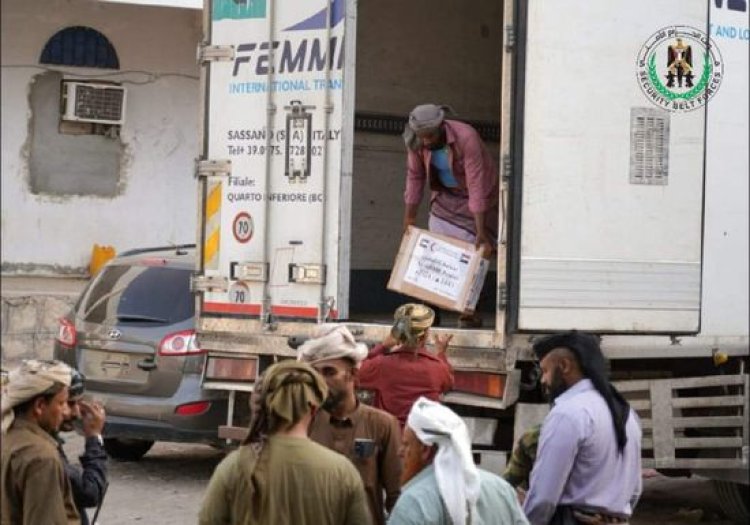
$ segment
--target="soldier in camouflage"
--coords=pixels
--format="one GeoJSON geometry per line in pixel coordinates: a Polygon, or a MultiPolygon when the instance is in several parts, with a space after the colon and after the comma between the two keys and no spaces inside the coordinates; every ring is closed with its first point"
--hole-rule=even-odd
{"type": "Polygon", "coordinates": [[[503,478],[515,487],[521,499],[528,489],[530,476],[537,453],[537,448],[540,434],[541,424],[538,424],[527,430],[521,437],[514,448],[509,462],[503,474],[503,478]]]}

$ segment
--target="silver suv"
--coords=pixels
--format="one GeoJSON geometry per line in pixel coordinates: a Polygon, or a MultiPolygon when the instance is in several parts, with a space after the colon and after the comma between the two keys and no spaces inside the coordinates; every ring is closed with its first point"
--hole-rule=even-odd
{"type": "Polygon", "coordinates": [[[194,270],[195,251],[193,246],[177,247],[129,251],[110,261],[87,286],[71,312],[60,320],[54,351],[55,358],[65,361],[85,375],[87,395],[103,403],[107,412],[104,440],[106,450],[114,459],[139,460],[157,440],[218,444],[217,428],[227,420],[227,393],[202,389],[201,384],[205,355],[196,342],[194,327],[194,297],[190,291],[190,277],[194,270]]]}

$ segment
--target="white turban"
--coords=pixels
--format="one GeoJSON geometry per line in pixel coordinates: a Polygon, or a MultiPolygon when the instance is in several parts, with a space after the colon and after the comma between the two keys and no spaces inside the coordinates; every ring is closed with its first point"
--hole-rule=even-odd
{"type": "Polygon", "coordinates": [[[412,407],[406,423],[415,433],[420,441],[427,445],[438,445],[438,450],[433,463],[440,495],[454,525],[463,525],[469,522],[469,516],[476,516],[476,505],[480,492],[480,479],[478,470],[474,463],[471,450],[471,441],[467,427],[461,418],[454,412],[445,406],[421,396],[412,407]],[[468,506],[470,514],[466,515],[468,506]]]}
{"type": "Polygon", "coordinates": [[[357,343],[354,337],[345,325],[328,323],[320,325],[314,338],[307,341],[299,347],[298,360],[313,364],[323,361],[342,358],[351,359],[357,365],[368,356],[368,347],[362,343],[357,343]]]}
{"type": "Polygon", "coordinates": [[[61,384],[65,386],[70,386],[71,380],[71,367],[59,361],[24,360],[20,366],[9,373],[7,383],[3,388],[2,405],[2,433],[6,433],[14,418],[13,408],[22,404],[45,392],[57,384],[61,384]]]}

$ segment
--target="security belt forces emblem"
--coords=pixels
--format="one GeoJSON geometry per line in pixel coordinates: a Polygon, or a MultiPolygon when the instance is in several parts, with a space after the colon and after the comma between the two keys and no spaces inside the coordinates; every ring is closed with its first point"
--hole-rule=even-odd
{"type": "Polygon", "coordinates": [[[639,52],[636,64],[638,83],[648,99],[657,106],[670,111],[681,112],[688,112],[702,107],[718,90],[723,78],[723,63],[720,52],[713,41],[703,31],[687,26],[670,26],[657,31],[648,39],[639,52]]]}

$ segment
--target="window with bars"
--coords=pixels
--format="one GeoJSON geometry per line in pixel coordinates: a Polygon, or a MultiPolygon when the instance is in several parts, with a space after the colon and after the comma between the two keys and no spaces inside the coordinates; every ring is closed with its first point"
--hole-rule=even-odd
{"type": "Polygon", "coordinates": [[[93,28],[82,26],[72,26],[59,31],[48,40],[40,56],[40,63],[45,64],[110,69],[119,69],[119,61],[116,51],[106,36],[93,28]]]}

